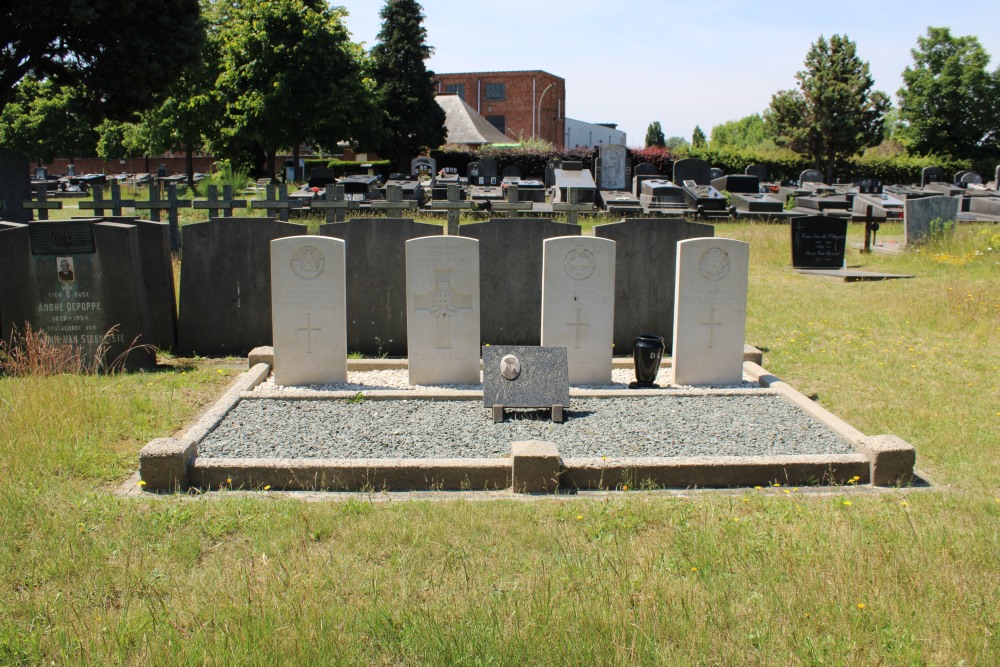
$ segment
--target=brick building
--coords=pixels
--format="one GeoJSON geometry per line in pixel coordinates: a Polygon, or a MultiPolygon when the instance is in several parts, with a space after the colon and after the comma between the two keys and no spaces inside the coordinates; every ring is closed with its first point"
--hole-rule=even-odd
{"type": "Polygon", "coordinates": [[[549,73],[538,71],[523,71],[458,73],[440,73],[435,75],[436,89],[438,93],[454,93],[460,96],[481,115],[514,142],[522,137],[543,139],[559,147],[563,146],[565,130],[565,80],[549,73]]]}

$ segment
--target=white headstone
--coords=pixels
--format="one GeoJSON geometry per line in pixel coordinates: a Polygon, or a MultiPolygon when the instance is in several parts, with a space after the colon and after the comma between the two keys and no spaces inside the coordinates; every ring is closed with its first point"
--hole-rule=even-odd
{"type": "Polygon", "coordinates": [[[341,383],[346,381],[347,359],[346,336],[346,295],[345,244],[343,240],[317,236],[296,236],[271,240],[271,288],[275,383],[286,386],[341,383]]]}
{"type": "Polygon", "coordinates": [[[568,351],[569,378],[570,384],[611,384],[613,347],[614,295],[616,246],[615,241],[593,237],[572,236],[551,238],[544,241],[543,258],[541,345],[546,346],[566,347],[568,351]]]}
{"type": "Polygon", "coordinates": [[[626,190],[627,149],[622,145],[609,144],[601,146],[599,150],[600,172],[600,181],[597,186],[601,189],[614,190],[626,190]]]}
{"type": "Polygon", "coordinates": [[[674,384],[687,385],[718,385],[739,384],[742,380],[749,260],[749,243],[719,238],[699,238],[680,241],[677,245],[677,261],[673,349],[674,384]]]}
{"type": "Polygon", "coordinates": [[[912,244],[927,240],[932,234],[932,227],[936,222],[942,224],[941,232],[954,230],[955,222],[958,216],[960,204],[959,198],[955,197],[936,196],[914,199],[905,199],[904,204],[904,227],[906,243],[912,244]]]}
{"type": "Polygon", "coordinates": [[[407,333],[410,384],[478,384],[480,380],[480,295],[479,240],[457,236],[434,236],[408,240],[405,245],[406,261],[407,333]]]}

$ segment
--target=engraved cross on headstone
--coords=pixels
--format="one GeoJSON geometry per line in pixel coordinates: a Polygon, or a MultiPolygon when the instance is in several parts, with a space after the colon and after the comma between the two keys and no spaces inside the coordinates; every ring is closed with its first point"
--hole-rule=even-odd
{"type": "Polygon", "coordinates": [[[311,312],[306,312],[306,323],[305,327],[300,327],[296,329],[297,332],[306,332],[307,346],[306,354],[312,354],[311,341],[311,335],[313,331],[319,332],[323,331],[321,327],[313,327],[311,323],[311,312]]]}
{"type": "Polygon", "coordinates": [[[520,202],[518,188],[517,184],[512,183],[507,186],[507,192],[508,198],[506,202],[495,202],[491,204],[491,208],[495,211],[506,212],[509,216],[523,210],[531,210],[533,206],[532,202],[520,202]]]}
{"type": "Polygon", "coordinates": [[[28,201],[22,202],[22,208],[37,211],[38,220],[48,220],[48,209],[62,209],[62,201],[47,201],[47,185],[43,183],[36,184],[36,201],[28,201]]]}
{"type": "Polygon", "coordinates": [[[438,201],[433,201],[430,208],[447,210],[447,235],[459,235],[459,230],[460,216],[461,210],[469,210],[475,207],[474,202],[461,200],[461,188],[459,184],[452,183],[447,186],[447,201],[442,202],[438,201]]]}
{"type": "Polygon", "coordinates": [[[288,199],[287,190],[287,186],[283,185],[277,186],[271,185],[267,185],[266,192],[266,198],[263,200],[250,200],[250,208],[265,209],[268,216],[277,218],[282,221],[288,221],[289,211],[291,203],[288,199]]]}
{"type": "Polygon", "coordinates": [[[581,313],[583,309],[582,307],[576,307],[576,321],[566,323],[566,327],[575,327],[575,348],[581,348],[581,327],[590,327],[590,322],[581,322],[581,313]]]}
{"type": "Polygon", "coordinates": [[[224,185],[222,199],[218,199],[218,186],[214,185],[208,186],[207,199],[204,201],[193,201],[193,208],[207,210],[210,218],[220,217],[220,210],[222,217],[232,217],[234,208],[245,208],[247,204],[246,200],[240,200],[234,199],[234,193],[232,185],[224,185]]]}
{"type": "Polygon", "coordinates": [[[426,311],[436,319],[436,329],[435,348],[446,349],[452,347],[451,320],[462,310],[473,310],[473,294],[461,294],[451,284],[451,269],[435,269],[435,285],[430,293],[423,295],[414,295],[414,309],[426,311]]]}
{"type": "Polygon", "coordinates": [[[417,200],[404,200],[402,196],[402,187],[397,184],[387,184],[386,189],[386,200],[382,201],[372,201],[370,206],[374,209],[387,211],[388,217],[393,217],[398,215],[403,211],[417,208],[417,200]]]}
{"type": "Polygon", "coordinates": [[[570,203],[554,203],[552,206],[554,212],[565,212],[567,217],[567,223],[575,225],[578,224],[578,216],[579,212],[588,211],[593,211],[593,204],[579,204],[579,192],[577,188],[567,188],[567,197],[570,203]]]}
{"type": "Polygon", "coordinates": [[[335,185],[331,183],[326,187],[323,199],[310,201],[310,207],[313,209],[325,210],[326,222],[331,223],[344,221],[344,210],[358,208],[359,202],[347,200],[345,196],[345,188],[342,184],[335,185]]]}
{"type": "Polygon", "coordinates": [[[709,327],[709,336],[708,349],[712,349],[714,344],[714,333],[715,327],[724,325],[724,323],[715,321],[715,313],[716,309],[714,307],[710,309],[710,316],[709,321],[700,323],[700,326],[705,326],[709,327]]]}

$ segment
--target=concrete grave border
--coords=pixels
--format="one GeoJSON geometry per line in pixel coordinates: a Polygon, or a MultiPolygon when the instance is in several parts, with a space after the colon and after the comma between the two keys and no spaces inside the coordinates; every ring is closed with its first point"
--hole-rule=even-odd
{"type": "MultiPolygon", "coordinates": [[[[295,491],[512,491],[516,493],[569,493],[594,490],[662,488],[683,489],[794,485],[868,485],[885,487],[909,485],[914,479],[915,449],[896,435],[867,436],[752,361],[744,361],[744,374],[760,382],[762,389],[713,389],[608,391],[577,388],[570,390],[573,397],[677,396],[715,394],[776,394],[825,425],[851,445],[853,454],[744,457],[561,458],[555,443],[540,441],[513,442],[510,457],[490,459],[198,459],[197,446],[241,400],[267,399],[268,395],[250,392],[269,377],[271,366],[261,361],[268,350],[255,350],[250,359],[252,366],[181,436],[153,440],[141,449],[139,471],[145,491],[169,492],[193,488],[205,490],[217,489],[295,491]]],[[[482,400],[479,390],[374,390],[364,392],[366,400],[482,400]]],[[[352,371],[405,366],[405,360],[348,360],[352,371]]],[[[302,393],[282,398],[293,400],[313,400],[355,397],[356,391],[302,393]]],[[[616,365],[627,365],[630,360],[616,360],[616,365]]]]}

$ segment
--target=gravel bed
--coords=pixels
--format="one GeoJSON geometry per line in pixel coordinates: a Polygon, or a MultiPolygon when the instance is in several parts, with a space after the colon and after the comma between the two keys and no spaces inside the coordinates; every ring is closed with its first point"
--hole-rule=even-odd
{"type": "MultiPolygon", "coordinates": [[[[443,388],[465,390],[478,390],[482,388],[482,384],[468,385],[438,385],[430,386],[408,384],[408,372],[405,368],[392,370],[358,371],[349,371],[346,383],[304,386],[300,387],[276,385],[272,376],[252,390],[257,394],[271,397],[328,391],[404,390],[414,390],[433,388],[443,388]]],[[[635,380],[635,373],[633,368],[617,368],[612,370],[612,385],[572,385],[573,387],[609,390],[627,390],[629,383],[635,380]]],[[[672,384],[673,372],[672,368],[664,368],[658,373],[657,382],[663,389],[690,389],[694,387],[672,384]]],[[[741,385],[721,385],[711,388],[760,388],[761,384],[745,375],[741,385]]]]}
{"type": "Polygon", "coordinates": [[[199,446],[199,457],[298,458],[488,458],[509,456],[511,441],[538,439],[555,441],[563,458],[594,457],[754,456],[852,453],[850,446],[828,428],[776,395],[710,396],[668,396],[641,398],[574,399],[563,424],[552,424],[548,411],[508,411],[505,423],[495,425],[481,401],[378,400],[288,400],[267,398],[242,400],[199,446]]]}

